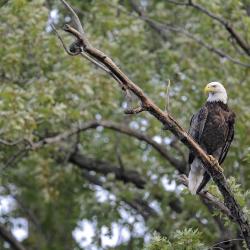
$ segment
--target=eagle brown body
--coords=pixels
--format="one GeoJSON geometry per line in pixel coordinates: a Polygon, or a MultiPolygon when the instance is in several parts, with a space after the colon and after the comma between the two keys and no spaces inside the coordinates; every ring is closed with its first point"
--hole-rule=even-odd
{"type": "MultiPolygon", "coordinates": [[[[220,165],[223,162],[228,152],[229,148],[234,136],[234,130],[235,114],[229,109],[227,104],[220,101],[215,101],[209,102],[208,100],[205,104],[191,119],[189,133],[200,146],[210,155],[214,156],[218,161],[220,165]]],[[[190,186],[189,187],[192,194],[198,193],[202,190],[209,180],[210,178],[209,174],[204,170],[202,162],[190,151],[189,158],[189,163],[191,167],[189,177],[190,186]]]]}

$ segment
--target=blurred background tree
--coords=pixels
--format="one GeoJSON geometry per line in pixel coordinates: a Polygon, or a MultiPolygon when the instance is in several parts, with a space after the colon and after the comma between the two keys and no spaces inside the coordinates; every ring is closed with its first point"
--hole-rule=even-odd
{"type": "MultiPolygon", "coordinates": [[[[20,241],[24,249],[60,250],[83,249],[216,249],[243,249],[241,237],[237,227],[210,204],[192,195],[176,181],[178,174],[187,172],[187,150],[167,131],[163,131],[160,124],[148,114],[132,116],[124,115],[123,110],[137,101],[130,94],[124,95],[110,77],[80,58],[70,57],[64,52],[49,24],[53,23],[58,27],[71,19],[60,2],[51,0],[12,0],[1,2],[0,29],[0,129],[1,166],[0,185],[0,221],[1,249],[8,249],[13,246],[3,235],[2,227],[20,241]],[[73,130],[73,133],[53,143],[35,144],[40,141],[73,130]],[[79,126],[86,128],[76,133],[79,126]]],[[[189,125],[189,120],[205,100],[202,89],[207,83],[215,80],[223,83],[228,91],[230,105],[237,115],[236,136],[224,165],[225,172],[238,200],[248,215],[250,170],[247,169],[250,157],[250,115],[249,111],[250,93],[249,85],[250,59],[250,3],[246,0],[179,1],[167,0],[73,0],[69,1],[80,17],[87,33],[95,45],[111,57],[162,109],[166,107],[186,129],[189,125]],[[169,92],[170,102],[167,106],[166,93],[169,79],[172,83],[169,92]],[[230,31],[231,24],[234,32],[230,31]]],[[[220,197],[217,188],[211,183],[208,188],[211,193],[220,197]]],[[[66,41],[71,42],[71,38],[65,37],[66,41]]]]}

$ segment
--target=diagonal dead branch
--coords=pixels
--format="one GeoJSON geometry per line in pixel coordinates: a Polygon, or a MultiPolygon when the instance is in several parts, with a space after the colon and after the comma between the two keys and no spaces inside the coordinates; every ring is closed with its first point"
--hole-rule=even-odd
{"type": "Polygon", "coordinates": [[[250,249],[250,228],[249,223],[247,217],[244,213],[236,200],[227,183],[224,175],[218,170],[219,164],[215,167],[213,159],[209,156],[206,153],[193,139],[179,124],[171,115],[163,111],[157,106],[153,102],[151,99],[146,96],[142,89],[127,77],[108,56],[99,50],[93,47],[87,39],[85,34],[81,34],[69,25],[68,24],[64,30],[72,34],[78,41],[82,43],[82,46],[85,52],[99,62],[103,64],[121,81],[123,85],[137,96],[147,111],[164,125],[168,126],[170,131],[183,143],[198,157],[200,158],[203,163],[206,170],[214,180],[224,198],[224,202],[226,206],[235,220],[238,224],[244,237],[248,249],[250,249]]]}

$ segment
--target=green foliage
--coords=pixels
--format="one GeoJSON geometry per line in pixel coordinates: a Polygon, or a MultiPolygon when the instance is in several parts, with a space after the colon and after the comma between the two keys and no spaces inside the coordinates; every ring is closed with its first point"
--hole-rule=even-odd
{"type": "MultiPolygon", "coordinates": [[[[56,36],[49,28],[49,16],[52,10],[58,10],[58,22],[56,26],[60,28],[68,14],[58,1],[42,1],[12,0],[1,6],[0,25],[0,163],[0,171],[1,195],[16,195],[24,206],[17,205],[7,216],[1,215],[1,219],[11,224],[12,218],[25,217],[29,222],[29,237],[22,242],[29,249],[53,250],[62,249],[80,249],[71,232],[76,228],[81,220],[87,220],[93,223],[95,234],[90,245],[104,249],[101,239],[103,227],[108,228],[107,232],[111,235],[113,222],[128,230],[131,236],[128,241],[115,245],[113,249],[143,249],[144,245],[144,233],[138,234],[138,223],[144,220],[145,226],[141,226],[147,235],[158,231],[146,249],[150,250],[163,249],[204,249],[225,238],[223,232],[216,222],[219,217],[232,237],[237,236],[237,228],[216,210],[210,211],[203,204],[197,196],[193,196],[185,189],[181,191],[180,186],[175,182],[177,173],[173,166],[149,145],[132,137],[99,127],[70,137],[55,144],[45,145],[37,150],[18,155],[30,142],[36,142],[45,137],[50,137],[97,118],[123,123],[152,137],[156,136],[172,156],[183,161],[188,153],[187,149],[179,143],[172,145],[168,143],[173,137],[169,131],[162,131],[160,123],[146,113],[127,117],[123,113],[125,101],[131,106],[138,103],[130,96],[125,97],[116,83],[108,76],[80,57],[70,57],[63,50],[56,36]],[[134,184],[117,180],[115,175],[111,173],[106,176],[92,171],[84,171],[70,161],[70,157],[76,147],[81,154],[99,161],[106,161],[118,167],[122,160],[124,169],[137,171],[147,182],[145,189],[137,189],[134,184]],[[108,193],[106,201],[98,199],[97,186],[90,182],[91,178],[103,181],[103,187],[108,193]],[[135,208],[134,200],[139,200],[154,208],[158,216],[149,216],[145,208],[135,208]],[[5,145],[2,140],[10,142],[22,142],[12,146],[5,145]],[[35,216],[35,224],[25,208],[35,216]],[[130,218],[124,218],[121,209],[127,213],[130,218]],[[166,182],[173,184],[170,189],[166,189],[166,182]],[[159,235],[168,235],[167,239],[159,235]]],[[[82,20],[87,35],[94,45],[111,57],[128,76],[135,81],[158,106],[164,109],[166,102],[167,81],[171,79],[170,98],[170,113],[187,129],[191,115],[200,107],[205,100],[203,89],[206,83],[217,80],[223,83],[228,91],[230,105],[237,115],[235,139],[223,166],[231,187],[237,199],[249,216],[250,171],[249,167],[250,123],[249,105],[250,101],[249,76],[249,68],[243,67],[218,56],[182,33],[164,30],[164,39],[143,20],[133,12],[129,1],[79,0],[70,1],[82,20]]],[[[151,19],[177,27],[180,27],[241,62],[249,63],[249,57],[244,54],[240,48],[233,45],[228,33],[220,24],[206,15],[191,7],[172,4],[165,0],[142,1],[146,12],[151,19]]],[[[250,19],[245,10],[250,7],[248,1],[228,0],[211,1],[201,0],[196,2],[216,15],[232,23],[234,28],[245,41],[250,41],[250,19]]],[[[212,183],[208,189],[220,199],[222,199],[216,187],[212,183]]],[[[61,32],[66,43],[70,44],[73,40],[61,32]]],[[[0,249],[8,249],[1,242],[0,249]]]]}
{"type": "Polygon", "coordinates": [[[168,250],[173,249],[172,246],[172,244],[167,240],[168,239],[157,234],[155,234],[151,242],[145,249],[146,250],[168,250]]]}
{"type": "Polygon", "coordinates": [[[166,237],[163,237],[157,234],[155,234],[152,240],[149,245],[144,249],[147,250],[191,250],[206,249],[204,245],[201,241],[201,234],[196,230],[189,228],[190,229],[185,229],[182,231],[178,230],[173,236],[173,240],[169,241],[166,237]]]}

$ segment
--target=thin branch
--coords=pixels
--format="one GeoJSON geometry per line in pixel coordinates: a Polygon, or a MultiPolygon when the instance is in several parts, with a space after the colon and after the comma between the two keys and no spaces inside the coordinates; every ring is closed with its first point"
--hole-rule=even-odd
{"type": "Polygon", "coordinates": [[[103,65],[99,63],[85,53],[83,52],[81,52],[82,57],[86,58],[87,60],[94,64],[99,68],[100,68],[106,72],[106,73],[111,74],[112,74],[110,70],[108,69],[103,65]]]}
{"type": "Polygon", "coordinates": [[[0,140],[0,144],[2,144],[8,146],[15,146],[24,142],[24,141],[25,140],[21,139],[14,141],[8,141],[1,139],[0,140]]]}
{"type": "Polygon", "coordinates": [[[54,31],[56,35],[60,41],[64,49],[67,53],[67,54],[71,56],[75,56],[79,54],[80,53],[74,53],[69,50],[65,44],[62,38],[53,24],[51,24],[51,26],[54,31]]]}
{"type": "Polygon", "coordinates": [[[26,248],[18,241],[17,240],[14,236],[10,231],[6,229],[4,225],[0,223],[0,237],[10,244],[11,248],[15,250],[26,250],[26,248]]]}
{"type": "MultiPolygon", "coordinates": [[[[182,34],[196,42],[198,44],[221,58],[224,58],[233,63],[244,67],[249,68],[250,64],[242,62],[234,58],[230,55],[223,51],[207,43],[202,39],[184,29],[185,28],[177,27],[172,26],[174,25],[165,24],[148,17],[144,11],[140,9],[138,5],[132,0],[130,0],[130,3],[133,9],[138,15],[138,16],[134,15],[120,6],[115,5],[106,0],[105,1],[106,3],[113,8],[117,8],[118,9],[124,13],[135,18],[139,18],[144,21],[154,30],[161,36],[163,40],[167,39],[165,30],[166,31],[167,30],[178,33],[182,34]]],[[[170,0],[167,0],[171,3],[173,3],[177,5],[189,6],[189,4],[170,0]]]]}
{"type": "Polygon", "coordinates": [[[216,248],[214,247],[218,247],[216,246],[223,244],[221,243],[225,243],[237,241],[244,241],[244,239],[240,238],[234,238],[236,239],[231,239],[222,241],[215,244],[211,247],[210,246],[209,250],[211,249],[212,250],[216,248]]]}
{"type": "Polygon", "coordinates": [[[139,107],[127,109],[123,112],[126,114],[137,114],[142,112],[146,110],[141,106],[139,106],[139,107]]]}
{"type": "Polygon", "coordinates": [[[169,78],[166,91],[166,101],[164,111],[169,112],[170,112],[170,90],[171,82],[169,78]]]}
{"type": "Polygon", "coordinates": [[[82,34],[84,34],[84,31],[80,21],[78,17],[78,16],[73,9],[66,1],[62,0],[61,0],[62,2],[65,6],[70,12],[72,16],[74,22],[78,31],[82,34]]]}
{"type": "Polygon", "coordinates": [[[175,32],[181,33],[187,37],[195,41],[196,43],[210,51],[222,58],[224,58],[230,61],[235,64],[245,67],[249,68],[250,66],[250,64],[244,63],[235,59],[221,50],[212,46],[197,36],[194,35],[184,29],[167,26],[164,27],[175,32]]]}
{"type": "MultiPolygon", "coordinates": [[[[99,68],[100,68],[107,73],[113,78],[117,81],[119,82],[120,87],[124,90],[125,90],[124,86],[122,84],[116,76],[107,68],[101,63],[95,60],[90,56],[83,51],[82,52],[82,48],[79,48],[79,51],[75,52],[71,52],[70,49],[68,49],[62,38],[58,32],[53,24],[51,24],[52,29],[53,29],[56,34],[56,35],[60,41],[63,47],[67,54],[71,56],[75,56],[81,54],[81,56],[88,60],[89,61],[94,64],[99,68]]],[[[75,42],[69,46],[72,47],[75,43],[75,42]]]]}
{"type": "MultiPolygon", "coordinates": [[[[214,20],[218,22],[223,26],[242,49],[249,57],[250,55],[250,47],[248,43],[247,45],[247,42],[243,40],[230,23],[222,18],[214,14],[202,6],[193,2],[192,0],[188,0],[188,3],[183,5],[190,6],[205,14],[214,20]]],[[[176,2],[171,0],[170,1],[168,0],[168,2],[176,4],[176,2]]]]}
{"type": "Polygon", "coordinates": [[[167,0],[167,2],[172,3],[176,5],[189,6],[189,3],[187,2],[182,2],[171,0],[167,0]]]}
{"type": "Polygon", "coordinates": [[[73,153],[69,158],[70,162],[76,165],[80,168],[85,169],[89,171],[96,171],[94,172],[100,173],[104,175],[109,175],[107,174],[111,173],[115,174],[116,179],[123,181],[125,183],[129,183],[127,182],[133,183],[136,187],[140,189],[144,188],[146,184],[146,180],[142,177],[140,175],[137,171],[130,169],[124,169],[122,172],[120,167],[116,166],[104,161],[97,160],[90,158],[86,157],[83,155],[79,153],[73,153]]]}
{"type": "MultiPolygon", "coordinates": [[[[166,37],[165,32],[167,30],[178,33],[182,34],[191,39],[201,46],[220,57],[220,58],[224,58],[235,64],[245,67],[249,68],[250,64],[244,63],[234,58],[223,51],[207,43],[199,37],[195,35],[180,27],[175,27],[172,25],[161,23],[150,18],[146,15],[144,11],[140,10],[139,6],[132,0],[130,0],[132,6],[135,11],[138,15],[139,18],[143,20],[154,30],[165,40],[166,37]]],[[[176,1],[170,1],[173,3],[176,1]]],[[[185,5],[187,4],[183,4],[181,5],[185,5]]]]}

